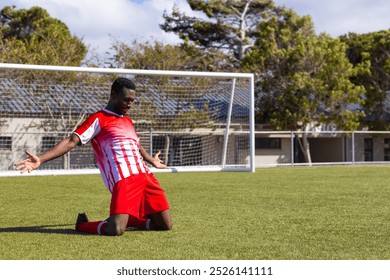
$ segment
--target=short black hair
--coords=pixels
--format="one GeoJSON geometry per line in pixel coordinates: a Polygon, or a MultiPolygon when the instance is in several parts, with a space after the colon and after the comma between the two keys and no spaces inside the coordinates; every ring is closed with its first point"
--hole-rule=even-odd
{"type": "Polygon", "coordinates": [[[136,90],[136,88],[135,84],[132,80],[122,77],[118,77],[113,83],[111,87],[111,91],[117,93],[117,94],[122,93],[123,88],[126,88],[132,90],[136,90]]]}

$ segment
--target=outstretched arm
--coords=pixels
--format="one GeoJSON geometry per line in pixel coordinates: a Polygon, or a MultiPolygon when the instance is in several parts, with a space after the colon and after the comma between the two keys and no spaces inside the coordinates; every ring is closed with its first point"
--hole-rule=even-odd
{"type": "Polygon", "coordinates": [[[80,140],[78,136],[73,134],[69,137],[64,139],[51,149],[43,154],[38,156],[28,151],[24,151],[28,156],[27,158],[14,164],[16,170],[18,170],[22,173],[26,172],[30,172],[36,169],[43,163],[59,157],[63,155],[72,149],[80,143],[80,140]]]}
{"type": "Polygon", "coordinates": [[[154,166],[155,167],[160,169],[164,169],[168,168],[164,163],[163,165],[163,161],[159,159],[160,151],[153,156],[153,157],[148,154],[144,148],[140,145],[140,152],[144,160],[148,162],[154,166]]]}

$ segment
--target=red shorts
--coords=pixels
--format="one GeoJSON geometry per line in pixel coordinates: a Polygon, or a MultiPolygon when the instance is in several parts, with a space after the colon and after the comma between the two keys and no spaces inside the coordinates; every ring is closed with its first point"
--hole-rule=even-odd
{"type": "Polygon", "coordinates": [[[136,175],[133,175],[127,178],[121,180],[115,184],[113,189],[110,207],[110,215],[119,214],[127,214],[138,217],[143,217],[169,209],[169,205],[165,195],[164,191],[156,179],[153,174],[140,174],[136,175]]]}

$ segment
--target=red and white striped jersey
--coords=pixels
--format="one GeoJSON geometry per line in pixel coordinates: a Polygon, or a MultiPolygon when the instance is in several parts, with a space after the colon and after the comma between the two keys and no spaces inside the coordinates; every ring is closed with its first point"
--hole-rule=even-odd
{"type": "Polygon", "coordinates": [[[133,123],[129,117],[117,114],[108,110],[104,109],[89,116],[74,132],[80,139],[83,145],[91,141],[92,145],[101,175],[107,188],[112,192],[115,183],[134,174],[147,173],[152,173],[144,162],[139,150],[139,138],[135,131],[133,123]]]}

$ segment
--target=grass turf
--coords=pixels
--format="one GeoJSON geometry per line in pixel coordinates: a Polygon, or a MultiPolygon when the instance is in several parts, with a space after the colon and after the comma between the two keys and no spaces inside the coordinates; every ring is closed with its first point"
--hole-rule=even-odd
{"type": "Polygon", "coordinates": [[[156,176],[164,188],[170,202],[174,226],[173,231],[163,232],[129,231],[120,237],[110,237],[81,234],[73,230],[77,212],[86,212],[91,220],[101,220],[107,217],[110,197],[99,176],[93,175],[74,176],[20,177],[0,178],[0,260],[48,260],[52,259],[71,260],[97,259],[106,260],[136,259],[141,260],[168,259],[180,260],[203,259],[217,260],[250,259],[298,260],[375,259],[385,260],[390,258],[390,186],[390,166],[344,166],[340,167],[316,167],[259,169],[254,173],[157,173],[156,176]]]}

